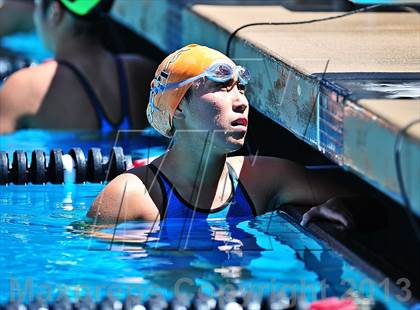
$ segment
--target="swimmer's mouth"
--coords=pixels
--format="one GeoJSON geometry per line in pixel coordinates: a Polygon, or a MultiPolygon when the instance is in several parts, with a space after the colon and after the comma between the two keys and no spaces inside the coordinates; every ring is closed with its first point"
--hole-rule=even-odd
{"type": "Polygon", "coordinates": [[[242,126],[247,127],[248,121],[246,118],[240,118],[236,120],[231,123],[232,126],[242,126]]]}

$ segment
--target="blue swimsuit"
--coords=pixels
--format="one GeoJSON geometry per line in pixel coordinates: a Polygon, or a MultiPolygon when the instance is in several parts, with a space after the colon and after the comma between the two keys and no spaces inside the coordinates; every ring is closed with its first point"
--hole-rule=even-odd
{"type": "Polygon", "coordinates": [[[181,218],[208,219],[232,219],[232,218],[245,220],[246,219],[254,218],[256,214],[255,208],[245,189],[239,180],[234,170],[231,165],[227,164],[229,176],[231,181],[233,190],[231,195],[226,203],[219,207],[214,209],[208,210],[203,209],[193,206],[183,199],[168,178],[153,165],[148,166],[153,172],[155,174],[163,192],[163,207],[160,211],[160,215],[161,219],[181,218]]]}
{"type": "Polygon", "coordinates": [[[105,112],[100,101],[93,88],[89,82],[79,69],[69,62],[64,60],[57,60],[58,64],[63,65],[70,69],[75,75],[88,96],[97,116],[100,128],[103,132],[108,132],[120,129],[131,129],[131,123],[129,117],[129,94],[128,85],[122,60],[117,56],[113,59],[115,59],[117,69],[120,93],[121,108],[121,119],[115,124],[110,121],[105,112]]]}

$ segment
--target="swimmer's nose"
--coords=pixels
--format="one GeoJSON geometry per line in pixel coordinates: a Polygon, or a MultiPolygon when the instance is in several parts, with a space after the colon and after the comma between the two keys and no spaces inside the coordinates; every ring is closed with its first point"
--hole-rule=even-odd
{"type": "Polygon", "coordinates": [[[239,113],[243,113],[248,107],[248,102],[241,93],[237,90],[235,92],[236,96],[235,94],[232,99],[233,100],[232,107],[233,111],[239,113]]]}

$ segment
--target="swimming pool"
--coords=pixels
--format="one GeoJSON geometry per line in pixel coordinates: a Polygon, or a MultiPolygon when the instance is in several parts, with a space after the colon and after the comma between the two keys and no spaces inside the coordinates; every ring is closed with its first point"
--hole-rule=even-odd
{"type": "MultiPolygon", "coordinates": [[[[304,296],[310,301],[329,296],[342,296],[351,291],[382,301],[390,309],[403,309],[408,308],[402,303],[408,296],[403,292],[391,293],[389,283],[378,283],[321,241],[312,236],[295,224],[284,214],[277,212],[268,213],[253,220],[238,220],[230,223],[222,219],[207,221],[188,222],[175,220],[160,224],[133,222],[107,227],[92,227],[84,221],[85,213],[104,184],[85,184],[6,186],[0,187],[0,275],[0,303],[13,299],[31,300],[37,295],[50,300],[63,293],[75,300],[82,295],[88,294],[96,301],[108,294],[120,298],[133,293],[145,297],[158,293],[170,299],[179,291],[191,295],[198,286],[211,296],[217,290],[245,290],[265,294],[275,291],[284,291],[290,295],[304,296]]],[[[15,149],[31,150],[37,148],[48,150],[56,146],[66,150],[78,145],[83,149],[96,146],[106,150],[115,144],[114,137],[88,132],[52,132],[29,130],[2,137],[0,144],[0,149],[11,151],[15,149]]],[[[117,144],[125,147],[126,153],[147,154],[147,145],[152,146],[154,154],[164,151],[166,144],[157,138],[144,133],[133,137],[119,140],[117,144]]]]}
{"type": "Polygon", "coordinates": [[[3,79],[18,70],[22,68],[30,66],[30,65],[40,63],[53,55],[42,46],[42,44],[34,31],[29,33],[16,33],[8,36],[0,37],[0,88],[3,82],[3,79]]]}
{"type": "Polygon", "coordinates": [[[33,62],[38,63],[43,61],[48,58],[52,57],[52,53],[43,47],[42,43],[35,32],[30,32],[26,33],[17,33],[0,38],[0,45],[5,48],[29,59],[33,62]]]}

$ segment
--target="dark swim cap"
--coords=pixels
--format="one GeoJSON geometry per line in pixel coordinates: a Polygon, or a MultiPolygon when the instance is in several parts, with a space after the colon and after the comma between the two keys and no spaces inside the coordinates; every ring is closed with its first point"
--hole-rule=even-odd
{"type": "Polygon", "coordinates": [[[98,15],[102,15],[108,13],[112,7],[114,0],[59,0],[62,5],[69,11],[75,15],[79,17],[85,17],[98,15]]]}

